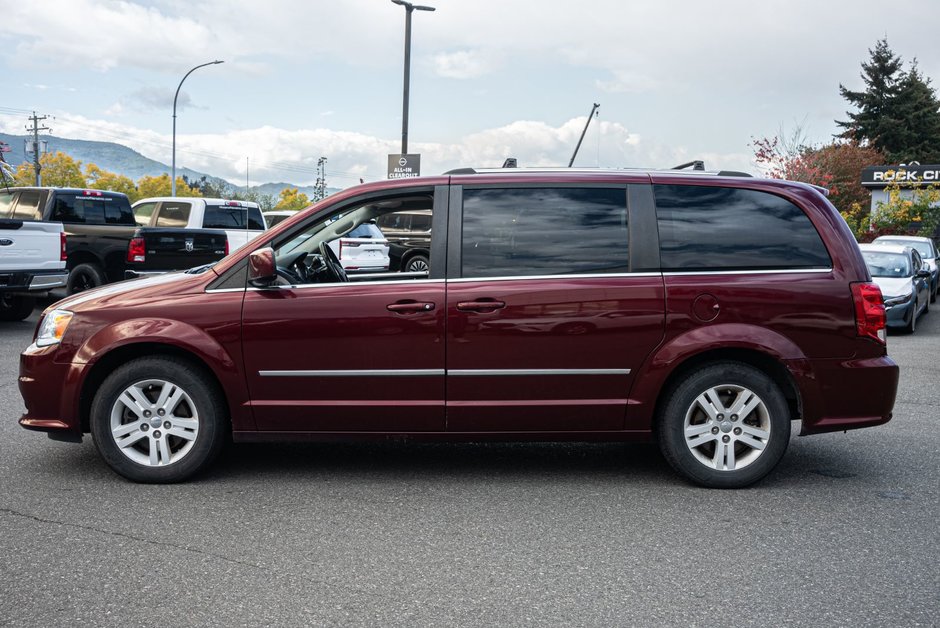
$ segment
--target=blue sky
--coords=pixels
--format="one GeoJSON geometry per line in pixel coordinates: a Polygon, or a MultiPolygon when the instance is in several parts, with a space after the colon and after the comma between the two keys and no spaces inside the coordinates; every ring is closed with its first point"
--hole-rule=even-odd
{"type": "MultiPolygon", "coordinates": [[[[683,1],[427,0],[437,11],[414,14],[409,149],[422,154],[422,170],[426,175],[465,165],[493,166],[514,155],[522,165],[566,165],[593,101],[602,105],[575,163],[585,166],[666,166],[701,157],[709,167],[754,171],[750,139],[802,125],[810,141],[827,141],[847,108],[838,91],[839,82],[859,89],[860,63],[881,36],[907,61],[917,57],[924,75],[940,82],[940,1],[916,0],[899,7],[881,2],[683,1]]],[[[404,10],[387,0],[288,1],[203,0],[123,1],[84,0],[0,1],[1,131],[22,134],[28,109],[56,117],[48,122],[57,136],[121,142],[155,159],[170,163],[172,93],[189,67],[218,58],[226,63],[198,70],[183,85],[178,114],[177,163],[243,183],[247,156],[252,180],[313,183],[317,158],[326,155],[328,183],[336,188],[385,177],[386,154],[400,150],[404,10]]]]}

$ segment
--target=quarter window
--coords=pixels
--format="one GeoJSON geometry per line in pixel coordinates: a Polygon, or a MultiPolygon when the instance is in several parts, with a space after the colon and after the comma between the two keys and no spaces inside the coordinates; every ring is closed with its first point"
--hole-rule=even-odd
{"type": "Polygon", "coordinates": [[[463,189],[462,277],[531,276],[538,275],[624,273],[629,271],[626,188],[548,188],[463,189]]]}
{"type": "Polygon", "coordinates": [[[667,271],[755,270],[816,268],[831,268],[831,260],[816,229],[801,209],[784,198],[760,191],[712,186],[655,185],[662,270],[667,271]]]}

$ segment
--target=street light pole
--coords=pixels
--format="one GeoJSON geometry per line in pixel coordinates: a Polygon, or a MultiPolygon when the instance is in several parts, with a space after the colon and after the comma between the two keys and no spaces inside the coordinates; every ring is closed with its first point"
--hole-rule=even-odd
{"type": "Polygon", "coordinates": [[[408,150],[408,122],[409,112],[410,78],[411,36],[412,13],[416,10],[423,11],[436,11],[434,7],[413,4],[404,0],[390,0],[395,4],[403,6],[406,10],[405,23],[404,71],[403,90],[402,138],[402,154],[407,154],[408,150]]]}
{"type": "Polygon", "coordinates": [[[174,97],[173,106],[172,156],[171,192],[171,196],[176,197],[176,175],[175,177],[176,165],[175,149],[176,141],[176,117],[177,101],[180,90],[187,77],[197,69],[211,65],[224,63],[224,61],[218,60],[195,66],[186,73],[179,84],[174,97]]]}

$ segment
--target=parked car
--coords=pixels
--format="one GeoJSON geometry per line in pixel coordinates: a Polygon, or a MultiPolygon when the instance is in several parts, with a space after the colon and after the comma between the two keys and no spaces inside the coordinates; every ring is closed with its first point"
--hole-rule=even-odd
{"type": "Polygon", "coordinates": [[[931,274],[929,268],[923,263],[917,250],[907,246],[890,245],[883,242],[876,244],[860,244],[863,256],[873,279],[879,286],[884,297],[887,320],[887,326],[900,328],[909,333],[914,333],[918,316],[929,312],[931,290],[930,285],[931,274]]]}
{"type": "Polygon", "coordinates": [[[873,244],[883,244],[908,246],[917,250],[924,263],[930,271],[930,302],[933,303],[940,292],[940,255],[935,243],[931,238],[912,236],[892,236],[880,236],[874,239],[873,244]]]}
{"type": "Polygon", "coordinates": [[[225,230],[230,250],[237,249],[263,232],[266,228],[264,217],[257,203],[246,201],[237,201],[214,198],[188,197],[154,197],[139,200],[133,204],[133,211],[139,225],[152,227],[173,228],[225,230]]]}
{"type": "Polygon", "coordinates": [[[51,289],[65,286],[68,274],[66,267],[66,241],[62,223],[47,223],[34,220],[34,208],[28,205],[24,211],[19,211],[14,195],[0,195],[0,321],[17,321],[25,319],[32,313],[37,297],[47,295],[51,289]]]}
{"type": "Polygon", "coordinates": [[[71,294],[110,282],[124,279],[126,249],[137,228],[127,196],[122,193],[85,189],[38,187],[0,188],[0,205],[10,203],[16,206],[17,215],[24,220],[63,223],[66,237],[67,268],[68,272],[67,291],[71,294]]]}
{"type": "Polygon", "coordinates": [[[355,272],[378,272],[389,271],[389,243],[382,232],[374,222],[370,221],[356,226],[346,233],[328,243],[342,266],[346,271],[355,272]]]}
{"type": "Polygon", "coordinates": [[[431,221],[432,213],[430,209],[414,209],[386,214],[378,217],[376,223],[388,239],[390,248],[390,269],[408,272],[427,272],[429,268],[431,233],[431,221]]]}
{"type": "Polygon", "coordinates": [[[209,268],[128,282],[60,302],[45,310],[33,342],[21,355],[19,385],[27,409],[19,424],[61,440],[79,441],[89,431],[101,456],[117,473],[139,482],[180,482],[210,465],[225,441],[396,438],[478,440],[654,440],[675,470],[695,484],[726,488],[746,486],[771,473],[790,443],[791,421],[799,420],[802,435],[877,426],[891,420],[899,369],[886,352],[884,300],[846,223],[819,189],[805,184],[702,171],[467,169],[447,175],[373,182],[334,194],[209,268]],[[404,207],[427,207],[433,212],[428,272],[348,274],[329,243],[404,207]],[[576,319],[604,318],[603,326],[558,327],[573,310],[576,319]],[[524,319],[529,334],[491,324],[524,319]]]}
{"type": "Polygon", "coordinates": [[[279,210],[263,212],[265,222],[268,228],[275,226],[288,218],[292,217],[298,213],[297,211],[279,210]]]}

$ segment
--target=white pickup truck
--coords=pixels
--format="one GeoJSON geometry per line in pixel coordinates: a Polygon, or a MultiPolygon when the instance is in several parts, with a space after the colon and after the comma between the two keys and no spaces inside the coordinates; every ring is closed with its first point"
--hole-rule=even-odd
{"type": "Polygon", "coordinates": [[[36,297],[46,295],[51,289],[65,286],[67,282],[65,236],[62,223],[42,222],[15,218],[15,208],[0,206],[0,321],[17,321],[25,319],[32,313],[36,297]]]}
{"type": "Polygon", "coordinates": [[[133,204],[132,208],[137,222],[140,226],[198,229],[224,230],[227,236],[229,251],[233,251],[266,230],[265,220],[257,203],[246,201],[236,201],[214,198],[188,197],[156,197],[142,199],[133,204]]]}

